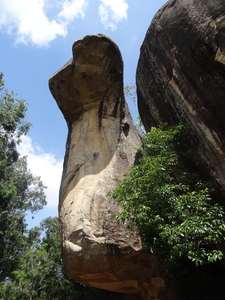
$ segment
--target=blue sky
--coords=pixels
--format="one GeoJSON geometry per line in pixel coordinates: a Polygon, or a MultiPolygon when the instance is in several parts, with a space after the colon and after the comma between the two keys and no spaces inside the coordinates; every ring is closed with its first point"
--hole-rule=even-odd
{"type": "MultiPolygon", "coordinates": [[[[29,167],[34,174],[41,176],[44,183],[48,188],[46,192],[48,205],[32,219],[28,215],[27,220],[29,227],[37,225],[44,218],[57,215],[58,193],[62,169],[67,132],[66,124],[62,115],[48,89],[48,80],[51,75],[62,67],[72,56],[71,48],[74,41],[88,34],[96,34],[101,33],[107,35],[119,46],[124,62],[124,84],[135,83],[135,74],[141,45],[147,30],[153,17],[160,7],[165,4],[166,0],[37,0],[0,0],[0,37],[1,41],[0,54],[0,71],[4,73],[4,79],[7,88],[17,93],[19,98],[25,99],[28,104],[28,119],[33,125],[20,148],[21,154],[28,155],[28,161],[29,167]]],[[[128,101],[135,123],[138,111],[132,101],[128,101]]]]}

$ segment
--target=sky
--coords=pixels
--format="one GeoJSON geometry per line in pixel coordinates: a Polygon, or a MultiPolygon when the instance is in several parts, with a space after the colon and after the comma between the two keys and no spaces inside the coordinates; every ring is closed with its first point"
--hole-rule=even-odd
{"type": "MultiPolygon", "coordinates": [[[[50,76],[62,67],[72,56],[72,46],[75,41],[87,35],[100,33],[108,36],[119,46],[124,62],[124,85],[131,85],[135,83],[135,74],[141,47],[147,30],[155,13],[167,2],[163,0],[27,0],[0,0],[0,72],[4,72],[4,79],[6,88],[17,93],[17,97],[25,100],[28,104],[27,119],[32,123],[32,127],[18,149],[21,155],[27,155],[29,169],[36,175],[41,176],[43,183],[47,186],[46,193],[48,205],[32,218],[30,214],[26,218],[29,227],[38,226],[41,220],[49,216],[58,216],[58,193],[60,184],[67,134],[66,122],[48,88],[48,80],[50,76]]],[[[134,103],[128,99],[128,103],[135,123],[138,115],[137,109],[134,103]]]]}

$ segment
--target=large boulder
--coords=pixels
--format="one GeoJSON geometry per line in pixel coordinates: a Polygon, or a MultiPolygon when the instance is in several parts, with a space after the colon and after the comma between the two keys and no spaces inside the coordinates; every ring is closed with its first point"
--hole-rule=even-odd
{"type": "Polygon", "coordinates": [[[67,275],[71,278],[86,285],[126,294],[142,293],[146,298],[156,299],[159,290],[163,285],[163,279],[153,276],[152,267],[154,256],[143,252],[139,236],[129,231],[115,220],[115,215],[122,209],[115,204],[109,202],[107,193],[116,186],[116,179],[121,178],[125,172],[129,170],[135,159],[137,150],[141,142],[139,133],[133,123],[124,99],[123,88],[123,63],[119,49],[110,39],[102,35],[89,35],[75,42],[73,46],[73,58],[60,70],[49,79],[49,87],[68,124],[68,137],[60,192],[59,207],[59,212],[63,259],[67,275]]]}
{"type": "Polygon", "coordinates": [[[199,165],[201,170],[212,177],[224,193],[225,189],[225,71],[225,6],[224,0],[169,0],[156,14],[148,30],[141,49],[137,72],[138,105],[141,118],[147,131],[153,126],[157,126],[166,122],[170,125],[186,122],[192,126],[199,142],[198,146],[193,151],[191,156],[195,163],[199,165]]]}

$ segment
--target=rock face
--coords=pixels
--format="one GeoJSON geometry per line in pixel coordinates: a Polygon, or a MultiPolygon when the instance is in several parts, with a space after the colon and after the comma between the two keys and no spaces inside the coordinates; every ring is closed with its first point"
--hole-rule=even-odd
{"type": "Polygon", "coordinates": [[[211,175],[225,193],[225,162],[224,158],[225,152],[225,9],[224,0],[169,0],[156,14],[148,30],[142,46],[137,71],[138,104],[140,116],[146,129],[149,130],[151,126],[156,126],[165,122],[171,125],[182,122],[190,123],[196,134],[200,143],[194,152],[193,159],[201,165],[207,173],[211,175]]]}
{"type": "Polygon", "coordinates": [[[108,191],[115,187],[117,178],[121,178],[135,161],[136,151],[140,144],[140,135],[133,123],[123,96],[123,63],[119,49],[110,39],[102,35],[91,35],[75,42],[73,46],[73,58],[60,70],[51,77],[49,81],[50,89],[67,122],[69,130],[60,193],[59,209],[62,245],[63,259],[67,274],[71,278],[88,286],[96,287],[127,294],[142,293],[146,299],[156,299],[159,290],[163,285],[163,278],[153,278],[152,269],[153,256],[142,253],[142,247],[138,236],[129,232],[126,228],[116,223],[115,216],[120,210],[118,206],[109,202],[107,196],[108,191]]]}

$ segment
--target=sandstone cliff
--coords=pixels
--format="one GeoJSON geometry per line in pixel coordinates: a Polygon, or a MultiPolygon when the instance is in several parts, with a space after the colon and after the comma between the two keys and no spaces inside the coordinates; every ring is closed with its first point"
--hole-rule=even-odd
{"type": "Polygon", "coordinates": [[[152,269],[153,256],[142,253],[142,248],[139,237],[135,234],[130,232],[123,226],[116,223],[115,216],[120,210],[118,206],[109,202],[106,193],[116,185],[115,179],[121,178],[134,162],[137,149],[140,145],[140,136],[132,121],[123,93],[123,63],[119,49],[110,39],[102,35],[91,35],[75,42],[73,46],[73,58],[60,70],[49,79],[49,87],[68,124],[68,136],[60,194],[59,210],[63,259],[67,274],[71,278],[86,285],[105,289],[121,293],[142,293],[146,299],[157,299],[158,290],[163,286],[163,278],[153,278],[152,269]]]}
{"type": "Polygon", "coordinates": [[[147,130],[152,126],[157,126],[165,121],[171,125],[183,122],[190,123],[196,134],[199,142],[191,155],[192,160],[206,173],[210,175],[225,193],[225,115],[225,9],[224,0],[169,0],[156,14],[148,30],[142,46],[137,71],[138,106],[140,115],[144,125],[147,130]]]}

